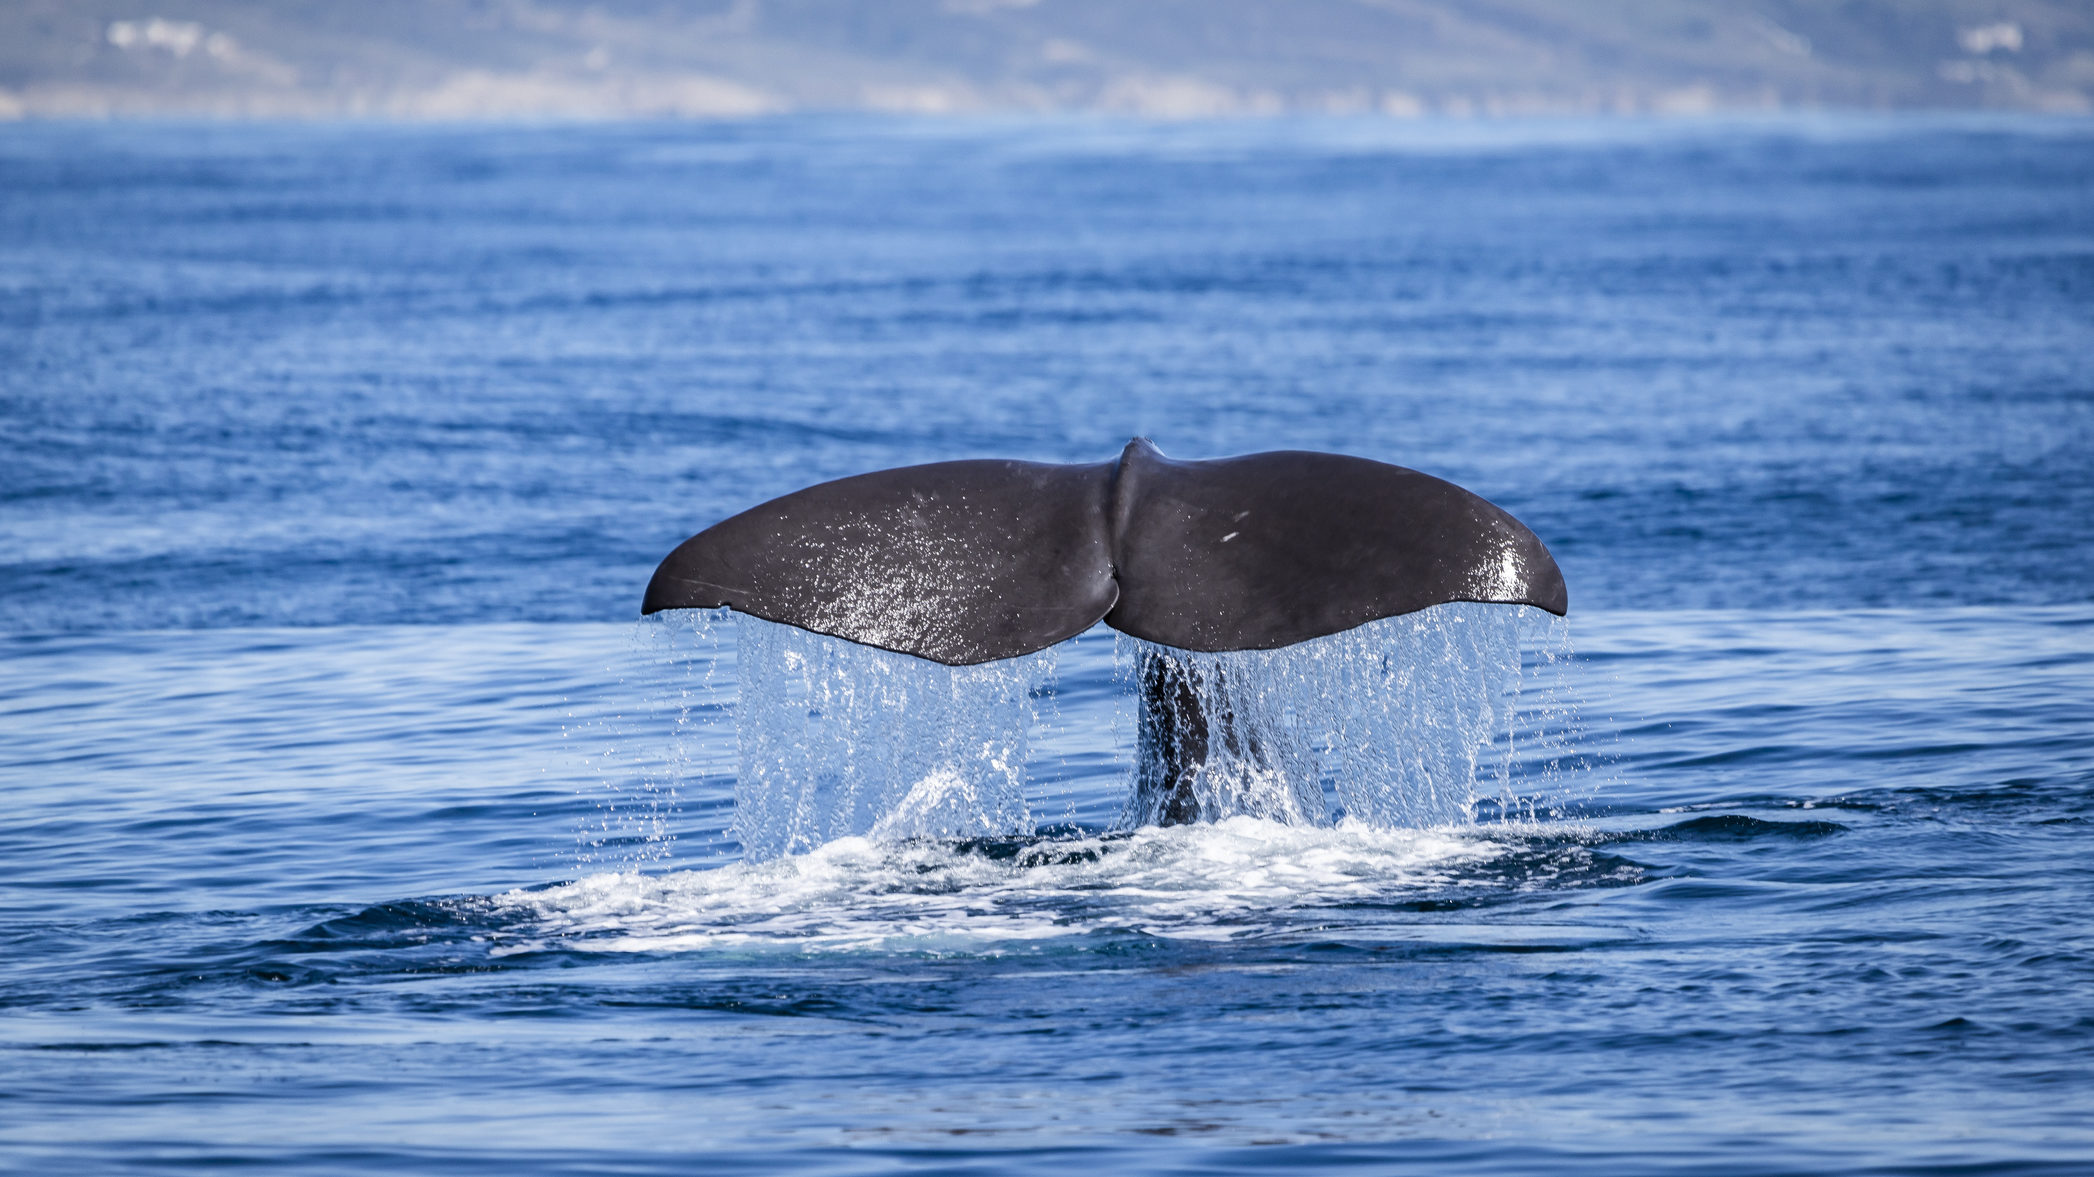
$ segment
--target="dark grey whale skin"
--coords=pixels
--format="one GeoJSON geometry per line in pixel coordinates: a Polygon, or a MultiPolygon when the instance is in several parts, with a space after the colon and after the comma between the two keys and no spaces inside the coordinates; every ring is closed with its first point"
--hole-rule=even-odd
{"type": "Polygon", "coordinates": [[[1061,465],[1001,460],[943,462],[868,473],[812,486],[746,510],[691,537],[662,560],[648,585],[641,612],[727,606],[758,617],[950,665],[968,665],[1030,654],[1080,633],[1098,621],[1160,645],[1201,652],[1276,648],[1451,601],[1503,602],[1566,613],[1568,589],[1542,540],[1504,511],[1460,487],[1414,470],[1344,455],[1284,450],[1211,460],[1174,461],[1138,437],[1111,463],[1061,465]]]}

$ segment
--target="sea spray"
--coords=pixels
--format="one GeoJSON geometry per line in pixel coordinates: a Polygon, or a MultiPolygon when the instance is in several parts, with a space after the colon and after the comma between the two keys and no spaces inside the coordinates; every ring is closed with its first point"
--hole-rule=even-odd
{"type": "Polygon", "coordinates": [[[633,807],[646,810],[652,820],[648,847],[654,860],[666,859],[677,836],[673,818],[693,816],[684,811],[686,795],[722,793],[705,785],[724,785],[734,774],[733,744],[736,706],[737,643],[733,642],[730,609],[668,611],[642,623],[639,641],[642,656],[654,665],[648,702],[656,730],[667,729],[670,740],[654,777],[648,781],[633,807]]]}
{"type": "Polygon", "coordinates": [[[968,667],[951,667],[737,614],[740,770],[735,789],[735,830],[749,858],[764,859],[812,849],[837,838],[869,834],[888,841],[914,837],[955,838],[1034,832],[1025,792],[1025,768],[1040,695],[1055,672],[1056,650],[968,667]]]}
{"type": "Polygon", "coordinates": [[[673,610],[642,619],[631,632],[623,660],[603,668],[616,685],[607,697],[621,701],[615,709],[595,714],[572,712],[562,731],[568,745],[596,780],[579,791],[585,805],[577,836],[576,862],[594,868],[643,869],[664,863],[678,854],[677,843],[696,835],[699,854],[720,852],[728,816],[724,797],[734,776],[735,647],[727,610],[673,610]]]}
{"type": "Polygon", "coordinates": [[[1490,765],[1495,790],[1479,793],[1475,809],[1478,821],[1531,822],[1560,815],[1567,806],[1576,806],[1604,785],[1600,770],[1611,758],[1587,724],[1595,687],[1586,664],[1575,661],[1569,620],[1529,608],[1518,613],[1521,666],[1500,750],[1490,765]]]}
{"type": "MultiPolygon", "coordinates": [[[[689,782],[733,774],[731,834],[751,861],[805,852],[843,837],[956,839],[1033,834],[1040,779],[1027,769],[1053,698],[1059,650],[969,667],[951,667],[721,610],[665,612],[649,623],[643,653],[658,665],[657,719],[671,731],[672,750],[620,818],[628,836],[659,858],[670,838],[668,815],[689,782]]],[[[1216,729],[1195,787],[1203,822],[1243,816],[1297,826],[1328,826],[1345,819],[1367,828],[1404,829],[1541,817],[1565,779],[1573,705],[1564,679],[1569,647],[1564,622],[1521,607],[1455,602],[1280,649],[1203,654],[1117,636],[1114,657],[1120,686],[1137,688],[1143,662],[1166,665],[1181,676],[1216,729]]],[[[1132,731],[1128,797],[1114,826],[1128,830],[1158,822],[1153,791],[1142,784],[1172,717],[1143,713],[1132,731]]]]}
{"type": "Polygon", "coordinates": [[[1510,785],[1509,749],[1521,669],[1520,615],[1531,609],[1453,602],[1278,649],[1196,654],[1124,636],[1118,642],[1121,675],[1143,693],[1134,781],[1121,824],[1133,828],[1160,820],[1171,773],[1182,770],[1202,821],[1252,815],[1288,824],[1323,825],[1348,817],[1378,829],[1427,827],[1468,822],[1480,769],[1497,778],[1503,793],[1510,785]],[[1195,731],[1205,753],[1187,768],[1170,744],[1195,731]],[[1494,744],[1502,754],[1485,762],[1494,744]]]}

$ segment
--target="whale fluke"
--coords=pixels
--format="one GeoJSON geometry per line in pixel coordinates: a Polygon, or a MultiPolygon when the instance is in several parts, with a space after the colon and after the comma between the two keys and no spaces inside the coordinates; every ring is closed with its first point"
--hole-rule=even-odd
{"type": "Polygon", "coordinates": [[[1080,633],[1098,621],[1151,642],[1201,652],[1276,648],[1450,601],[1503,602],[1566,613],[1567,587],[1544,543],[1509,514],[1466,490],[1421,472],[1356,457],[1290,450],[1191,462],[1169,459],[1145,439],[1135,439],[1114,463],[1063,465],[993,460],[943,462],[864,474],[820,484],[756,506],[690,537],[661,562],[648,585],[641,612],[726,606],[761,618],[954,666],[1030,654],[1080,633]]]}

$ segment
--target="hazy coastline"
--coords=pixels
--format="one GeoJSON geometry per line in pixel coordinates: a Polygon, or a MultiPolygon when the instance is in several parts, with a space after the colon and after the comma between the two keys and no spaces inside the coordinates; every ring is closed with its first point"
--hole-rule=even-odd
{"type": "Polygon", "coordinates": [[[147,6],[33,0],[0,12],[0,117],[187,117],[411,120],[713,118],[804,111],[868,111],[925,114],[1082,112],[1166,118],[1341,114],[1385,117],[1640,114],[1685,115],[1804,110],[2007,110],[2085,113],[2094,109],[2094,11],[2040,0],[1820,6],[1643,0],[1569,7],[1528,0],[1479,7],[1450,0],[1330,0],[1117,4],[1084,0],[741,0],[683,5],[542,0],[488,4],[387,2],[334,9],[285,8],[249,0],[181,0],[147,6]]]}

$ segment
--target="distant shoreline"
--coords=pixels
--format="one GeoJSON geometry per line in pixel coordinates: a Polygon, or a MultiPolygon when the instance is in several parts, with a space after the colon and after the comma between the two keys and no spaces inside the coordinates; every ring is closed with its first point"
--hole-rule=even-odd
{"type": "Polygon", "coordinates": [[[365,107],[354,104],[242,103],[204,104],[71,101],[42,101],[0,89],[0,123],[35,121],[54,122],[179,121],[518,125],[532,123],[724,122],[783,117],[858,117],[969,121],[1005,119],[1084,119],[1171,123],[1321,120],[1395,124],[1549,120],[1707,121],[1834,117],[2035,116],[2076,120],[2094,117],[2094,104],[2059,104],[2055,106],[1778,104],[1664,104],[1611,106],[1483,101],[1417,110],[1349,109],[1310,105],[1176,110],[1105,106],[1069,107],[973,106],[938,109],[874,105],[759,105],[746,109],[662,109],[614,106],[425,108],[414,102],[365,107]]]}
{"type": "Polygon", "coordinates": [[[1381,114],[1290,111],[1263,114],[1159,115],[1102,110],[977,110],[935,113],[844,108],[811,108],[715,115],[526,113],[466,116],[406,116],[382,114],[255,114],[181,110],[128,111],[109,113],[17,113],[0,115],[0,127],[89,126],[307,127],[490,130],[539,128],[725,126],[784,122],[975,127],[998,125],[1052,127],[1198,128],[1323,127],[1432,134],[1459,129],[1575,127],[1584,126],[1766,130],[1812,125],[1891,126],[2016,126],[2094,127],[2094,113],[1982,108],[1915,108],[1787,107],[1770,109],[1717,109],[1695,113],[1558,111],[1390,116],[1381,114]]]}
{"type": "Polygon", "coordinates": [[[152,117],[442,120],[708,118],[814,112],[938,115],[1081,114],[1160,118],[1344,115],[1391,117],[1726,115],[1794,110],[2004,110],[2094,114],[2094,12],[2033,0],[1999,0],[1979,10],[1947,0],[1804,7],[1689,0],[1626,0],[1610,5],[1564,5],[1558,0],[1408,0],[1400,5],[1341,0],[1204,0],[1194,8],[1164,0],[1048,4],[1033,0],[732,0],[676,6],[609,6],[585,0],[506,5],[449,0],[376,0],[352,6],[288,6],[257,0],[166,0],[111,10],[64,0],[21,0],[0,9],[0,118],[152,117]]]}

